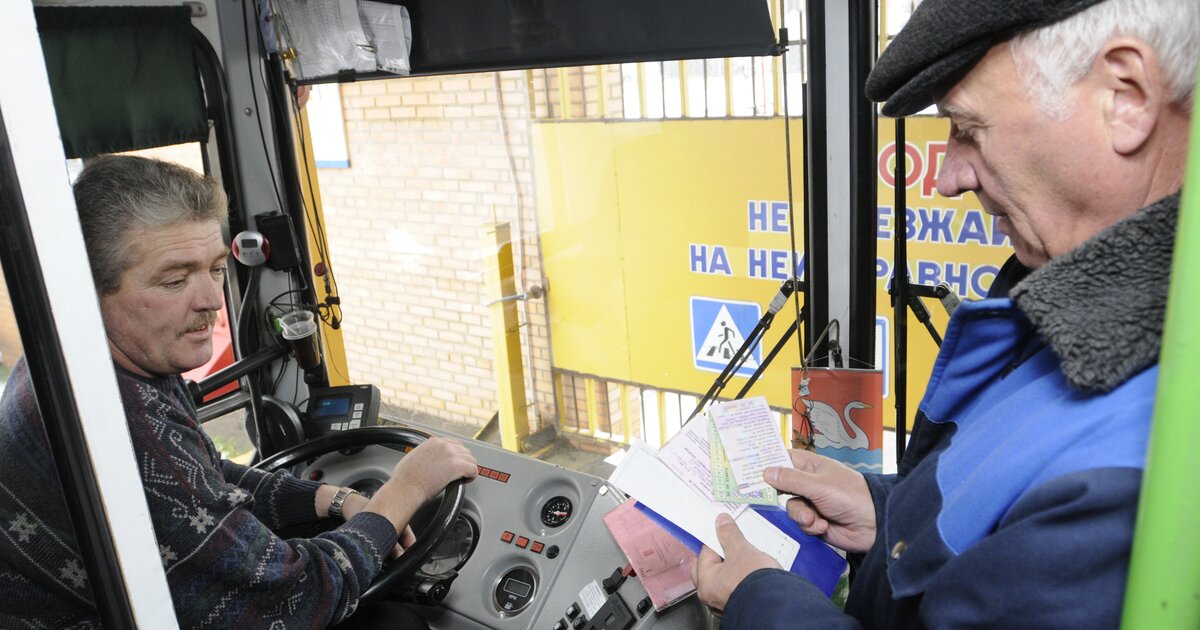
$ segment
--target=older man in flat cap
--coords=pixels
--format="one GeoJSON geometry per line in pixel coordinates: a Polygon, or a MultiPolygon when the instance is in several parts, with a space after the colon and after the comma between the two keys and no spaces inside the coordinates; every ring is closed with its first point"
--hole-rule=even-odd
{"type": "Polygon", "coordinates": [[[864,627],[1104,628],[1119,623],[1157,373],[1157,365],[1200,43],[1200,2],[1193,0],[926,0],[886,51],[867,81],[867,93],[891,116],[912,114],[934,104],[951,123],[951,136],[937,184],[946,197],[973,191],[1014,245],[1015,257],[986,300],[963,303],[951,319],[898,476],[864,475],[810,452],[793,452],[794,469],[768,469],[765,480],[793,495],[788,512],[805,530],[848,552],[858,566],[844,614],[812,586],[748,544],[731,520],[720,518],[717,529],[726,559],[705,548],[696,566],[699,595],[711,608],[724,609],[723,626],[735,628],[864,627]]]}

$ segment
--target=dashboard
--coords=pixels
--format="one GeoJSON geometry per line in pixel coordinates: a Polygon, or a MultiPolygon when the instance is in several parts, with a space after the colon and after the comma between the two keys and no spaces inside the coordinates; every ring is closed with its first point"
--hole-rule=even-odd
{"type": "MultiPolygon", "coordinates": [[[[490,444],[463,439],[478,460],[479,476],[467,484],[463,509],[446,538],[422,568],[422,572],[434,576],[458,573],[441,603],[416,607],[432,628],[461,629],[624,630],[649,627],[691,629],[716,627],[716,622],[696,597],[690,597],[663,611],[655,611],[639,579],[621,574],[628,563],[602,519],[627,498],[605,480],[504,450],[490,444]]],[[[370,446],[352,454],[332,453],[318,458],[301,471],[302,478],[318,477],[324,482],[353,487],[368,494],[382,485],[403,453],[388,446],[370,446]]],[[[449,434],[414,423],[407,425],[434,435],[449,434]]],[[[422,521],[419,513],[414,519],[415,527],[422,521]]]]}

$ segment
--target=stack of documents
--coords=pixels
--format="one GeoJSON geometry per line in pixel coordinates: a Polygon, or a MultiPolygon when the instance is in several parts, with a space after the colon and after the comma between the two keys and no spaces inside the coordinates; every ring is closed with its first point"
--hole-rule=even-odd
{"type": "Polygon", "coordinates": [[[716,516],[723,512],[730,514],[749,541],[784,567],[809,579],[827,594],[831,594],[845,567],[845,561],[836,551],[818,539],[803,533],[779,506],[777,491],[763,481],[763,470],[768,466],[792,466],[777,424],[764,397],[713,404],[705,415],[694,418],[659,451],[643,443],[634,443],[608,481],[638,501],[638,507],[695,553],[703,543],[724,557],[715,529],[716,516]]]}

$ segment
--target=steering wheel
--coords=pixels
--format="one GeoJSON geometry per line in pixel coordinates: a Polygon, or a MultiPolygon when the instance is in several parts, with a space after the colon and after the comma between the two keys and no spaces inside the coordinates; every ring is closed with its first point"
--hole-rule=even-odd
{"type": "MultiPolygon", "coordinates": [[[[360,602],[369,603],[381,598],[414,574],[429,558],[447,535],[462,509],[465,492],[465,480],[461,479],[449,483],[437,499],[437,508],[424,531],[417,535],[415,542],[398,559],[388,562],[360,597],[360,602]]],[[[374,445],[392,445],[415,447],[429,438],[428,434],[411,428],[395,427],[368,427],[331,433],[288,448],[256,464],[254,468],[272,472],[305,462],[335,451],[374,445]]]]}

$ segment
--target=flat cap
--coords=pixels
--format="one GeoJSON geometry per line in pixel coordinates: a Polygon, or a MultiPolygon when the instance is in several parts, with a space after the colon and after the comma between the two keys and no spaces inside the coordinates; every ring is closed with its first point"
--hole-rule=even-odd
{"type": "Polygon", "coordinates": [[[925,0],[917,8],[901,31],[887,47],[866,81],[866,94],[871,100],[885,103],[881,111],[888,116],[906,116],[917,112],[932,104],[934,91],[965,75],[995,44],[1011,39],[1015,35],[1063,20],[1104,0],[925,0]]]}

